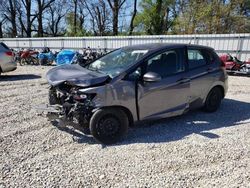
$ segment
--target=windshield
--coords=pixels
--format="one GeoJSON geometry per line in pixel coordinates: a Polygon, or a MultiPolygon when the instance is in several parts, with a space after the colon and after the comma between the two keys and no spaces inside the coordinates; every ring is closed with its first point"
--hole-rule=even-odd
{"type": "Polygon", "coordinates": [[[86,66],[87,69],[94,71],[100,72],[108,75],[112,78],[116,76],[122,72],[128,67],[133,64],[141,57],[146,53],[147,53],[147,50],[141,50],[123,49],[119,49],[110,53],[91,63],[86,66]]]}

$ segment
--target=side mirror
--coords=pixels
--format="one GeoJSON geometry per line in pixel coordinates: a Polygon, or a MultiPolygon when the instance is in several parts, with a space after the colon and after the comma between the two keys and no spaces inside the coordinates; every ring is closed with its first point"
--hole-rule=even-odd
{"type": "Polygon", "coordinates": [[[146,72],[148,73],[144,74],[143,79],[145,82],[156,82],[161,80],[161,76],[158,74],[154,72],[146,72]]]}

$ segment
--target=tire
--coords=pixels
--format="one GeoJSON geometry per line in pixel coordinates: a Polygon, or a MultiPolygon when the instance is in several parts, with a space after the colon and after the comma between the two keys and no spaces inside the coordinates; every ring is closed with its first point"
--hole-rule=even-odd
{"type": "Polygon", "coordinates": [[[204,109],[207,112],[213,112],[218,111],[216,110],[220,107],[221,101],[223,97],[223,95],[221,89],[217,87],[214,87],[209,93],[207,97],[205,102],[204,109]]]}
{"type": "Polygon", "coordinates": [[[48,97],[50,106],[51,105],[60,104],[59,100],[57,96],[55,88],[51,87],[49,90],[49,96],[48,97]]]}
{"type": "Polygon", "coordinates": [[[39,65],[40,64],[37,58],[32,58],[33,65],[39,65]]]}
{"type": "Polygon", "coordinates": [[[25,64],[26,60],[22,58],[20,61],[20,66],[26,65],[25,64]]]}
{"type": "Polygon", "coordinates": [[[47,59],[43,58],[45,59],[39,59],[39,64],[42,65],[47,65],[47,59]]]}
{"type": "Polygon", "coordinates": [[[128,118],[124,112],[122,110],[118,109],[114,109],[110,108],[111,109],[100,109],[95,112],[92,116],[90,120],[90,131],[94,138],[99,142],[105,144],[113,144],[117,142],[127,133],[128,129],[129,121],[128,123],[128,118]]]}

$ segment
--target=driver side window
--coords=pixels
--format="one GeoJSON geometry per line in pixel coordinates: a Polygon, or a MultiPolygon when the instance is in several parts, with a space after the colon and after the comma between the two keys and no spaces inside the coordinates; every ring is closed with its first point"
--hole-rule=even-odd
{"type": "Polygon", "coordinates": [[[168,77],[166,76],[172,75],[177,73],[182,72],[185,70],[184,64],[182,62],[179,54],[179,50],[169,50],[150,58],[147,62],[147,72],[154,72],[158,74],[163,78],[168,77]]]}

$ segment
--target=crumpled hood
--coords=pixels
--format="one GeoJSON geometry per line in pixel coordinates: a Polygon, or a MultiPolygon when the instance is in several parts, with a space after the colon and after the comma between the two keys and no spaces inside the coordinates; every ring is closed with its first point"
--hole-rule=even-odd
{"type": "Polygon", "coordinates": [[[71,65],[63,65],[53,68],[47,72],[46,77],[50,85],[55,86],[60,84],[66,81],[71,84],[74,85],[83,87],[87,87],[93,85],[100,84],[106,81],[110,77],[107,75],[89,70],[84,68],[79,65],[75,64],[71,65]]]}

